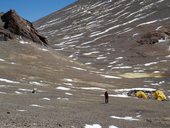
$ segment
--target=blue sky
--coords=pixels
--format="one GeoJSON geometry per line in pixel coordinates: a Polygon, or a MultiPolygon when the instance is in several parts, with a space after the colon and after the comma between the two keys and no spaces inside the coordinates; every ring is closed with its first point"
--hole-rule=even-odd
{"type": "Polygon", "coordinates": [[[70,4],[76,1],[77,0],[0,0],[0,12],[6,12],[11,9],[15,9],[19,15],[28,20],[32,22],[37,20],[51,13],[61,9],[70,4]]]}

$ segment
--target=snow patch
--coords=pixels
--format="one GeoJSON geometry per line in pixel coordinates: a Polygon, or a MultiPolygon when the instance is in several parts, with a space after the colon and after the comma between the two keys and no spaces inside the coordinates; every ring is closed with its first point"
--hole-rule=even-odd
{"type": "Polygon", "coordinates": [[[68,100],[66,101],[70,100],[67,98],[63,98],[59,97],[56,99],[61,100],[68,100]]]}
{"type": "Polygon", "coordinates": [[[151,21],[139,24],[138,26],[137,24],[137,27],[150,24],[157,22],[159,20],[153,20],[155,21],[151,21]]]}
{"type": "Polygon", "coordinates": [[[159,39],[158,41],[159,43],[163,43],[167,41],[164,39],[159,39]]]}
{"type": "Polygon", "coordinates": [[[140,34],[138,33],[136,33],[131,36],[134,37],[140,34]]]}
{"type": "Polygon", "coordinates": [[[28,110],[16,110],[19,112],[26,112],[28,110]]]}
{"type": "Polygon", "coordinates": [[[101,53],[98,51],[93,51],[95,52],[85,53],[82,55],[86,55],[86,56],[98,53],[101,53]]]}
{"type": "Polygon", "coordinates": [[[71,67],[74,69],[82,71],[88,71],[86,69],[75,67],[71,67]]]}
{"type": "Polygon", "coordinates": [[[15,62],[11,62],[12,65],[17,64],[15,62]]]}
{"type": "Polygon", "coordinates": [[[0,94],[8,94],[5,92],[0,92],[0,94]]]}
{"type": "Polygon", "coordinates": [[[50,98],[41,98],[44,100],[50,101],[50,98]]]}
{"type": "Polygon", "coordinates": [[[32,90],[30,89],[26,89],[20,88],[17,90],[21,91],[32,92],[32,90]]]}
{"type": "Polygon", "coordinates": [[[121,79],[123,78],[115,76],[105,75],[101,75],[102,77],[107,78],[120,79],[121,79]]]}
{"type": "Polygon", "coordinates": [[[95,37],[106,33],[112,30],[121,26],[122,25],[117,25],[112,27],[111,27],[103,31],[96,34],[89,36],[91,37],[95,37]]]}
{"type": "Polygon", "coordinates": [[[150,91],[155,91],[157,89],[149,88],[130,88],[128,89],[116,89],[113,91],[118,92],[127,92],[133,90],[137,90],[150,91]]]}
{"type": "Polygon", "coordinates": [[[2,62],[6,61],[4,59],[0,59],[1,63],[2,62]]]}
{"type": "Polygon", "coordinates": [[[120,67],[114,67],[111,69],[129,69],[133,67],[131,66],[124,66],[120,67]]]}
{"type": "Polygon", "coordinates": [[[100,90],[105,91],[105,89],[96,87],[80,87],[80,89],[87,90],[100,90]]]}
{"type": "Polygon", "coordinates": [[[161,86],[160,85],[165,83],[165,81],[161,81],[157,83],[151,83],[151,85],[157,86],[161,86]]]}
{"type": "Polygon", "coordinates": [[[158,30],[163,27],[161,26],[158,27],[154,30],[158,30]]]}
{"type": "Polygon", "coordinates": [[[87,62],[87,63],[84,64],[86,65],[91,65],[92,63],[91,62],[87,62]]]}
{"type": "Polygon", "coordinates": [[[28,82],[31,84],[40,86],[41,84],[41,83],[34,81],[30,81],[32,82],[28,82]]]}
{"type": "Polygon", "coordinates": [[[40,86],[47,86],[49,85],[41,82],[46,82],[44,81],[37,82],[35,81],[30,81],[29,84],[40,86]]]}
{"type": "Polygon", "coordinates": [[[12,81],[7,79],[1,78],[0,77],[0,81],[8,83],[19,83],[21,82],[12,81]]]}
{"type": "Polygon", "coordinates": [[[86,124],[85,127],[86,128],[102,128],[99,124],[95,124],[91,125],[86,124]]]}
{"type": "Polygon", "coordinates": [[[110,126],[108,127],[110,128],[119,128],[116,126],[112,125],[110,126]]]}
{"type": "Polygon", "coordinates": [[[119,61],[114,61],[112,62],[108,63],[110,64],[114,64],[118,62],[119,61]]]}
{"type": "Polygon", "coordinates": [[[70,88],[62,87],[58,87],[55,89],[61,90],[65,90],[66,91],[70,90],[70,88]]]}
{"type": "Polygon", "coordinates": [[[114,58],[117,60],[123,59],[123,57],[116,57],[118,58],[114,58]]]}
{"type": "Polygon", "coordinates": [[[34,107],[38,107],[42,108],[44,107],[36,104],[32,104],[28,106],[34,107]]]}
{"type": "Polygon", "coordinates": [[[17,94],[19,95],[24,93],[17,91],[16,91],[14,92],[17,94]]]}
{"type": "Polygon", "coordinates": [[[69,86],[72,86],[72,83],[62,83],[69,86]]]}
{"type": "Polygon", "coordinates": [[[64,81],[71,82],[74,80],[68,78],[64,78],[64,81]]]}
{"type": "Polygon", "coordinates": [[[160,0],[155,3],[160,3],[164,1],[165,0],[160,0]]]}
{"type": "Polygon", "coordinates": [[[101,56],[100,58],[100,56],[95,59],[99,60],[106,59],[108,57],[103,57],[101,56]]]}
{"type": "Polygon", "coordinates": [[[49,51],[49,50],[44,48],[40,48],[38,49],[45,52],[49,51]]]}
{"type": "Polygon", "coordinates": [[[115,97],[124,98],[128,98],[130,97],[124,94],[114,94],[116,95],[112,94],[109,94],[110,97],[115,97]]]}
{"type": "Polygon", "coordinates": [[[68,93],[66,92],[65,94],[70,96],[74,94],[68,93]]]}
{"type": "Polygon", "coordinates": [[[131,121],[137,121],[140,120],[132,117],[127,116],[123,117],[114,116],[110,116],[111,118],[116,119],[126,120],[131,121]]]}
{"type": "Polygon", "coordinates": [[[143,70],[135,70],[132,72],[137,73],[141,73],[145,71],[143,70]]]}
{"type": "Polygon", "coordinates": [[[136,118],[140,118],[141,116],[142,115],[137,115],[136,118]]]}
{"type": "Polygon", "coordinates": [[[20,39],[19,43],[24,44],[29,44],[31,43],[21,40],[20,39]]]}
{"type": "Polygon", "coordinates": [[[156,64],[158,64],[158,62],[150,62],[152,63],[147,63],[143,65],[145,66],[150,66],[156,64]]]}

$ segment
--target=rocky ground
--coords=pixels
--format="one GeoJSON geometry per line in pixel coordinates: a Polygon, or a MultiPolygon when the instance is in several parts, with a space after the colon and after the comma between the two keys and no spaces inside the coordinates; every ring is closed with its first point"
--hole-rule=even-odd
{"type": "MultiPolygon", "coordinates": [[[[151,88],[156,86],[152,85],[144,86],[142,82],[144,81],[165,79],[161,77],[159,78],[146,77],[142,78],[125,78],[121,76],[121,73],[110,74],[106,74],[103,72],[99,72],[96,68],[87,67],[79,63],[75,62],[55,53],[52,49],[34,44],[30,42],[22,41],[17,42],[13,41],[9,42],[1,42],[1,57],[0,66],[1,70],[0,75],[1,75],[0,82],[0,119],[1,117],[0,126],[3,128],[24,128],[28,127],[35,128],[57,128],[55,127],[72,128],[128,128],[130,127],[135,128],[150,128],[154,127],[159,128],[169,128],[170,126],[169,104],[170,104],[169,100],[160,102],[155,100],[145,100],[132,97],[127,97],[126,91],[116,91],[116,89],[120,89],[136,87],[140,87],[151,88]],[[109,93],[109,104],[104,104],[104,93],[106,89],[109,93]],[[33,88],[37,88],[38,92],[35,94],[32,93],[33,88]]],[[[162,83],[162,87],[166,90],[168,97],[170,94],[170,88],[162,83]]]]}
{"type": "MultiPolygon", "coordinates": [[[[73,88],[70,90],[62,90],[56,89],[56,86],[38,87],[39,92],[36,94],[32,94],[29,90],[31,90],[32,86],[21,85],[17,87],[13,85],[13,87],[7,87],[6,90],[8,90],[7,94],[1,94],[0,118],[1,118],[0,124],[2,128],[25,128],[29,127],[34,128],[83,128],[87,125],[96,126],[93,124],[97,124],[105,128],[111,128],[114,126],[118,128],[137,128],[154,128],[152,127],[161,128],[170,128],[169,106],[170,102],[168,101],[161,102],[154,100],[147,100],[132,98],[126,98],[110,97],[109,104],[104,104],[104,97],[100,96],[105,92],[96,90],[86,90],[73,88]],[[29,89],[25,91],[24,89],[29,89]]],[[[116,93],[112,90],[109,90],[109,93],[116,93]]],[[[1,90],[4,90],[1,86],[1,90]]]]}

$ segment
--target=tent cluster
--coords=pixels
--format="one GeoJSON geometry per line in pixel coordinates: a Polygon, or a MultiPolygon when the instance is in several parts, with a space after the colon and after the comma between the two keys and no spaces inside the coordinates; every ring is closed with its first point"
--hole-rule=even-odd
{"type": "Polygon", "coordinates": [[[128,96],[132,96],[145,99],[155,99],[159,101],[163,101],[167,100],[167,98],[163,90],[148,91],[138,90],[132,90],[127,93],[128,96]]]}

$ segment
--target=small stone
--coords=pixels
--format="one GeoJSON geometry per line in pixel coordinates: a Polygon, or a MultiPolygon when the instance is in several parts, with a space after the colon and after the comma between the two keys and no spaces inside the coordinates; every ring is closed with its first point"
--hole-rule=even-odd
{"type": "Polygon", "coordinates": [[[60,124],[57,125],[60,127],[62,127],[62,125],[60,124]]]}
{"type": "Polygon", "coordinates": [[[10,114],[10,112],[7,112],[7,114],[10,114]]]}
{"type": "Polygon", "coordinates": [[[150,119],[146,119],[147,122],[152,123],[152,120],[150,119]]]}

